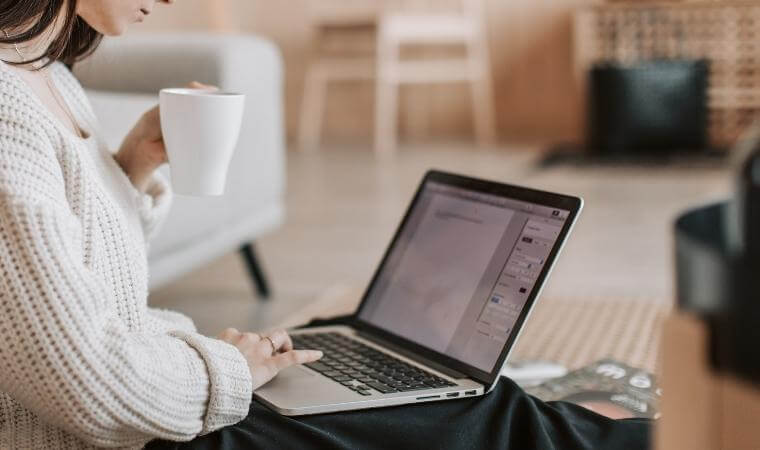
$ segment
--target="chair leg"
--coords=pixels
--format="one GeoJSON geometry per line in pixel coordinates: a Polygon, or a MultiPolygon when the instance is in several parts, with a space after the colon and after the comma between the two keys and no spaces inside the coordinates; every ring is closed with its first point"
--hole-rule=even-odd
{"type": "Polygon", "coordinates": [[[398,89],[397,85],[383,81],[378,81],[376,104],[375,152],[379,155],[391,155],[396,152],[397,142],[397,111],[398,107],[397,103],[398,89]]]}
{"type": "Polygon", "coordinates": [[[311,64],[306,73],[304,90],[299,122],[299,150],[306,152],[311,152],[317,150],[319,146],[321,138],[322,118],[324,111],[327,83],[324,68],[318,61],[311,64]]]}
{"type": "Polygon", "coordinates": [[[264,274],[261,266],[257,257],[253,243],[247,243],[240,248],[240,252],[245,261],[250,276],[254,284],[259,297],[264,300],[268,299],[270,297],[271,293],[268,282],[264,274]]]}
{"type": "Polygon", "coordinates": [[[476,138],[480,146],[488,146],[493,144],[496,138],[494,119],[493,91],[492,86],[490,64],[488,60],[489,56],[485,41],[481,39],[469,48],[470,54],[470,64],[473,75],[472,84],[472,103],[476,138]]]}
{"type": "Polygon", "coordinates": [[[395,79],[397,75],[396,72],[398,53],[398,49],[395,44],[384,43],[382,37],[378,37],[377,66],[375,107],[375,154],[388,156],[395,153],[397,144],[397,123],[399,86],[395,79]]]}

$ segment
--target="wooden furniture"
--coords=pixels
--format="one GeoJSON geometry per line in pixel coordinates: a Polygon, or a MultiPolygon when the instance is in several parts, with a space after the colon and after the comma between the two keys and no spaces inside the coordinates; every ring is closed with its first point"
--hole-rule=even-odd
{"type": "Polygon", "coordinates": [[[311,3],[311,11],[314,33],[312,59],[307,69],[299,126],[299,146],[302,151],[313,151],[319,146],[328,85],[333,82],[350,81],[376,81],[375,120],[375,150],[381,154],[391,154],[396,150],[399,90],[401,85],[458,82],[469,82],[472,87],[472,107],[476,133],[480,144],[490,144],[495,137],[493,111],[490,62],[483,21],[481,0],[457,0],[453,2],[413,0],[352,2],[332,0],[311,3]],[[429,54],[419,49],[434,47],[463,46],[464,56],[431,59],[429,54]],[[415,46],[414,56],[402,55],[402,50],[415,46]]]}
{"type": "Polygon", "coordinates": [[[377,18],[379,5],[374,0],[350,1],[319,0],[310,4],[310,14],[313,28],[312,57],[306,71],[304,90],[300,114],[298,136],[300,151],[317,151],[320,141],[328,87],[331,82],[360,81],[372,81],[375,77],[375,63],[374,59],[377,18]]]}
{"type": "Polygon", "coordinates": [[[602,3],[577,10],[574,20],[574,52],[576,73],[583,90],[586,76],[591,65],[598,62],[632,63],[637,61],[657,59],[706,59],[709,64],[708,108],[709,112],[709,138],[714,148],[730,147],[760,112],[760,3],[753,1],[713,1],[698,0],[677,2],[654,2],[626,1],[602,3]]]}
{"type": "Polygon", "coordinates": [[[726,374],[719,374],[710,368],[708,352],[708,330],[704,321],[681,312],[672,315],[665,322],[662,341],[662,367],[661,386],[663,390],[662,413],[655,435],[655,449],[663,450],[758,449],[760,444],[760,388],[757,384],[753,385],[726,374]]]}
{"type": "Polygon", "coordinates": [[[427,11],[422,7],[420,12],[394,12],[383,14],[379,23],[377,45],[377,66],[375,124],[375,151],[380,154],[392,154],[397,146],[398,101],[400,85],[406,84],[468,82],[472,88],[472,108],[476,134],[479,144],[489,145],[495,137],[490,60],[484,26],[482,0],[463,0],[457,11],[434,11],[434,1],[420,2],[427,5],[432,11],[427,11]],[[464,56],[430,59],[423,54],[419,57],[402,57],[402,51],[405,47],[464,45],[464,56]]]}

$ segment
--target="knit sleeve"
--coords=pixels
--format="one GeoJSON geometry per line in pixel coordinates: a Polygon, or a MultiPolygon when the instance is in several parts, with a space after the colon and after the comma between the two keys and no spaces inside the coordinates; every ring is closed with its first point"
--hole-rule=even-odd
{"type": "Polygon", "coordinates": [[[134,187],[126,175],[122,172],[124,181],[128,184],[127,188],[133,196],[142,225],[147,243],[157,234],[169,213],[173,197],[170,185],[166,179],[160,172],[156,171],[152,176],[145,193],[141,192],[134,187]]]}
{"type": "Polygon", "coordinates": [[[0,343],[0,389],[44,420],[77,436],[89,443],[101,446],[140,446],[154,437],[182,441],[239,421],[247,415],[252,393],[252,382],[246,361],[234,346],[187,331],[172,335],[130,331],[115,311],[116,299],[100,277],[84,264],[82,224],[70,209],[65,195],[62,170],[51,145],[31,127],[12,122],[0,112],[0,343]]]}
{"type": "Polygon", "coordinates": [[[152,308],[148,307],[148,317],[152,324],[153,329],[158,332],[166,333],[177,330],[191,332],[195,332],[197,331],[192,319],[185,315],[175,311],[163,309],[152,308]]]}

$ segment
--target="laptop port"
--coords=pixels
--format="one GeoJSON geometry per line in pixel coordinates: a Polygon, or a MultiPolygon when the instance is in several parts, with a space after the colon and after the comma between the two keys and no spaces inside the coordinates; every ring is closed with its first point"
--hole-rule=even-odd
{"type": "Polygon", "coordinates": [[[465,391],[465,395],[468,396],[474,395],[476,394],[476,390],[468,390],[470,391],[465,391]]]}
{"type": "Polygon", "coordinates": [[[440,398],[440,395],[429,395],[431,396],[427,396],[417,397],[417,400],[424,400],[435,399],[440,398]]]}
{"type": "Polygon", "coordinates": [[[459,396],[460,395],[459,392],[454,392],[446,394],[446,397],[451,398],[455,398],[459,396]]]}

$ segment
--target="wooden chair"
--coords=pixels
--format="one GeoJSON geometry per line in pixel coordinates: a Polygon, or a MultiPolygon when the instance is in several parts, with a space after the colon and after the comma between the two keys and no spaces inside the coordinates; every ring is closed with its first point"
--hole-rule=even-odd
{"type": "Polygon", "coordinates": [[[379,6],[376,0],[356,0],[348,1],[314,0],[310,6],[310,10],[314,31],[312,58],[306,71],[303,99],[301,107],[298,137],[300,151],[313,151],[318,149],[321,137],[322,119],[325,109],[328,85],[332,82],[363,80],[372,81],[375,76],[375,41],[378,10],[379,6]]]}
{"type": "Polygon", "coordinates": [[[490,63],[483,21],[482,0],[449,0],[445,2],[433,0],[314,0],[311,5],[311,15],[315,34],[312,59],[306,71],[304,92],[300,114],[299,134],[299,148],[303,151],[314,151],[319,146],[328,85],[333,82],[364,80],[376,82],[375,148],[378,154],[392,154],[396,148],[399,88],[403,84],[419,84],[466,81],[472,84],[472,105],[476,133],[479,143],[486,145],[492,142],[495,136],[494,127],[490,63]],[[401,49],[408,46],[423,47],[459,45],[464,47],[464,57],[432,60],[401,58],[401,49]]]}
{"type": "Polygon", "coordinates": [[[375,134],[375,152],[386,155],[395,153],[397,145],[398,101],[400,85],[405,84],[420,84],[458,82],[469,82],[472,88],[472,108],[477,140],[482,145],[489,145],[495,138],[490,62],[484,23],[482,0],[462,0],[456,9],[438,9],[439,1],[428,0],[407,3],[401,11],[382,14],[378,22],[375,134]],[[446,46],[463,44],[465,57],[452,58],[401,58],[402,47],[446,46]]]}

